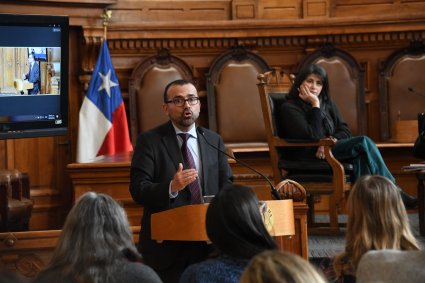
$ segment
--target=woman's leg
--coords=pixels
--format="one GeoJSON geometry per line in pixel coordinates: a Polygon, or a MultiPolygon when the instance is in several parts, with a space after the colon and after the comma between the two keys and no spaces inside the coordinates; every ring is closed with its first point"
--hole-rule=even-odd
{"type": "Polygon", "coordinates": [[[360,176],[367,175],[376,175],[385,176],[395,183],[395,179],[387,167],[376,145],[371,139],[366,136],[358,136],[338,141],[331,151],[338,160],[346,160],[353,164],[354,169],[353,174],[354,181],[358,179],[360,176]]]}
{"type": "MultiPolygon", "coordinates": [[[[353,182],[363,175],[378,175],[386,177],[395,183],[395,178],[388,169],[375,143],[369,138],[365,136],[358,136],[347,139],[338,141],[331,151],[338,160],[346,160],[353,164],[353,182]]],[[[400,190],[401,196],[406,207],[409,208],[414,208],[417,204],[417,199],[411,196],[401,189],[400,190]]]]}

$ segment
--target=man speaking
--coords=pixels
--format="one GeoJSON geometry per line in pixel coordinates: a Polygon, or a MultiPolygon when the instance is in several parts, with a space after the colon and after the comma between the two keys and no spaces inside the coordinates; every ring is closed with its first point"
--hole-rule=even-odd
{"type": "MultiPolygon", "coordinates": [[[[159,275],[164,282],[178,282],[180,275],[188,265],[205,259],[209,251],[209,246],[204,242],[165,241],[161,243],[151,240],[151,214],[185,205],[202,203],[204,195],[214,195],[226,184],[231,183],[232,175],[226,156],[207,144],[203,138],[199,138],[195,122],[200,112],[200,103],[196,88],[193,84],[185,80],[176,80],[167,85],[164,92],[163,112],[169,117],[170,121],[138,136],[131,166],[131,175],[130,192],[135,202],[144,206],[139,242],[138,247],[146,264],[152,267],[159,275]]],[[[217,134],[204,128],[203,134],[209,143],[225,151],[222,138],[217,134]]],[[[174,219],[174,221],[185,221],[185,219],[174,219]]]]}
{"type": "Polygon", "coordinates": [[[23,79],[33,83],[33,87],[32,89],[28,89],[28,94],[38,94],[40,89],[40,71],[38,63],[35,61],[33,52],[32,54],[31,52],[28,56],[29,69],[27,74],[24,74],[23,79]]]}

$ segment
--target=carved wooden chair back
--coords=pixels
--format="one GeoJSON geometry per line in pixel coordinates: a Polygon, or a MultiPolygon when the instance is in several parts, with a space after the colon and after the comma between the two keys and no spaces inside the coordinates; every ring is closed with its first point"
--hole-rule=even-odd
{"type": "Polygon", "coordinates": [[[183,61],[177,57],[171,55],[167,49],[160,49],[157,55],[147,58],[139,62],[133,71],[129,81],[129,105],[130,111],[131,139],[134,146],[138,135],[164,122],[168,121],[168,117],[162,112],[163,96],[164,90],[167,84],[177,79],[185,79],[189,81],[193,81],[192,69],[183,61]]]}
{"type": "Polygon", "coordinates": [[[381,139],[384,141],[392,141],[395,137],[394,129],[395,131],[397,121],[412,121],[412,143],[417,136],[415,131],[417,126],[417,117],[418,113],[425,112],[425,86],[424,82],[425,66],[425,46],[423,41],[416,41],[411,43],[408,47],[395,51],[384,63],[381,69],[380,78],[380,97],[381,139]]]}
{"type": "Polygon", "coordinates": [[[238,147],[255,150],[261,147],[268,151],[265,135],[264,123],[262,121],[262,115],[256,82],[257,75],[270,69],[265,60],[258,55],[242,47],[236,47],[219,56],[212,64],[206,77],[207,81],[208,110],[209,118],[209,127],[221,135],[225,143],[227,148],[237,150],[238,147]]]}

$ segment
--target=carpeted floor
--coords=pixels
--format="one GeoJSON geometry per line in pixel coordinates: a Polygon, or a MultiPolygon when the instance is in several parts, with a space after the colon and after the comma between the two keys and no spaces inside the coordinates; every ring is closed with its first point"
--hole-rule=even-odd
{"type": "MultiPolygon", "coordinates": [[[[313,260],[318,258],[331,257],[343,251],[345,244],[345,235],[332,236],[314,235],[308,235],[309,258],[313,260]]],[[[409,218],[412,230],[414,234],[421,243],[425,249],[425,237],[421,237],[419,234],[419,222],[417,213],[410,213],[409,218]]],[[[346,222],[346,216],[342,215],[339,219],[340,223],[346,222]]],[[[319,217],[318,221],[324,221],[324,216],[317,216],[319,217]]]]}

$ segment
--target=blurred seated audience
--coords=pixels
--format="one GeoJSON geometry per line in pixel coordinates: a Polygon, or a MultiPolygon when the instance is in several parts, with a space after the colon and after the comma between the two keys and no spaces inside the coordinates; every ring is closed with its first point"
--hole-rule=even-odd
{"type": "Polygon", "coordinates": [[[347,202],[347,210],[348,216],[345,251],[335,257],[332,263],[325,261],[321,263],[326,275],[331,282],[356,282],[356,271],[361,257],[368,251],[389,249],[396,250],[419,250],[420,247],[412,233],[405,207],[402,201],[398,187],[389,179],[382,176],[375,175],[373,176],[364,176],[357,180],[350,192],[347,202]]]}
{"type": "Polygon", "coordinates": [[[244,271],[241,277],[240,283],[325,283],[327,282],[322,274],[316,268],[303,258],[295,254],[274,250],[276,251],[265,251],[255,256],[248,265],[244,271]]]}
{"type": "Polygon", "coordinates": [[[216,250],[211,258],[205,261],[191,265],[185,270],[180,279],[180,283],[206,283],[210,282],[231,283],[239,282],[240,276],[251,258],[262,251],[277,249],[277,244],[270,235],[265,226],[263,220],[263,216],[260,210],[259,201],[255,193],[251,188],[235,184],[231,184],[224,187],[216,194],[209,205],[206,216],[206,231],[209,238],[216,250]]]}
{"type": "Polygon", "coordinates": [[[410,251],[388,250],[382,250],[380,251],[369,251],[362,257],[359,263],[356,274],[357,280],[358,283],[397,283],[402,282],[417,283],[421,283],[425,282],[425,251],[410,251]]]}
{"type": "Polygon", "coordinates": [[[68,283],[101,283],[162,282],[157,274],[149,267],[141,263],[141,257],[136,248],[125,211],[112,197],[101,193],[88,192],[81,196],[68,215],[56,247],[50,262],[45,270],[40,273],[34,282],[41,283],[63,282],[68,283]]]}

